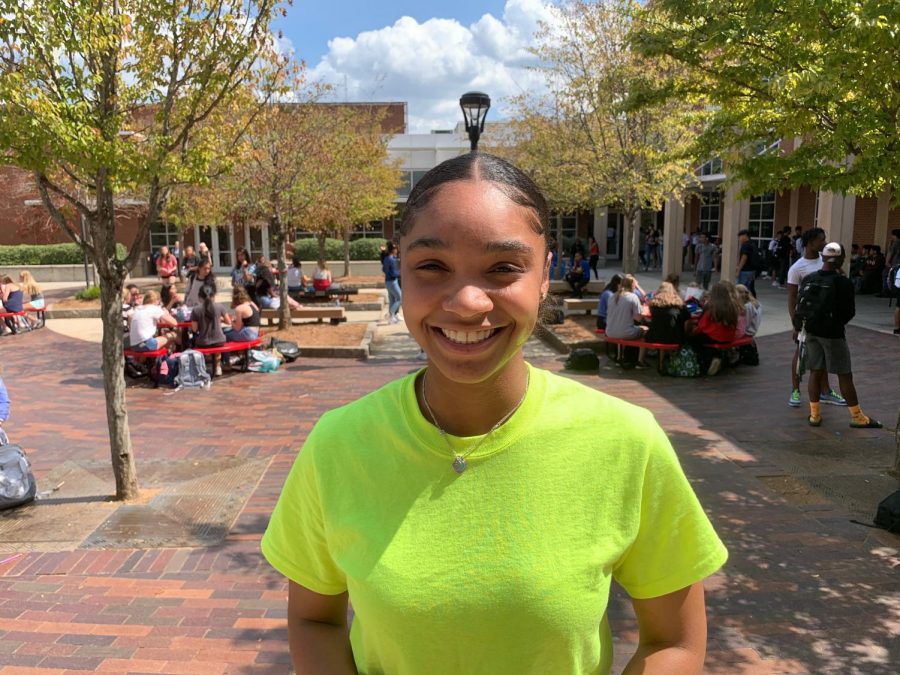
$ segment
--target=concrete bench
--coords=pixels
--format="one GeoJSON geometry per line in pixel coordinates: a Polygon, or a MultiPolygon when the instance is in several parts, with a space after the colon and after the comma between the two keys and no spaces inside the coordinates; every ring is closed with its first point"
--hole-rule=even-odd
{"type": "MultiPolygon", "coordinates": [[[[329,319],[332,324],[336,324],[347,320],[344,307],[340,306],[324,306],[322,307],[306,307],[298,309],[291,309],[291,319],[316,319],[320,324],[325,319],[329,319]]],[[[265,319],[268,325],[280,322],[280,309],[261,309],[261,319],[265,319]]]]}
{"type": "Polygon", "coordinates": [[[588,298],[564,298],[564,309],[568,312],[578,312],[582,311],[588,315],[596,311],[598,303],[598,299],[588,298]]]}

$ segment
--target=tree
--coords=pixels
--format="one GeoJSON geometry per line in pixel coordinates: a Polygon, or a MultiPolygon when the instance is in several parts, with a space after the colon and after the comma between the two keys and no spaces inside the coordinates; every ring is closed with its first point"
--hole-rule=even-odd
{"type": "Polygon", "coordinates": [[[723,155],[730,176],[744,182],[744,193],[753,194],[808,185],[833,192],[869,195],[900,184],[900,17],[900,5],[894,0],[785,0],[776,3],[760,0],[724,3],[707,0],[662,0],[648,4],[634,41],[643,54],[668,56],[687,66],[689,77],[671,92],[678,97],[702,91],[711,101],[711,120],[700,139],[700,152],[723,155]],[[799,139],[787,153],[780,144],[784,139],[799,139]]]}
{"type": "Polygon", "coordinates": [[[207,180],[209,168],[224,165],[248,114],[246,104],[260,78],[278,69],[268,25],[278,7],[275,0],[119,0],[115,2],[66,2],[59,0],[0,0],[0,161],[32,172],[43,202],[55,224],[82,248],[95,266],[101,284],[102,364],[110,445],[117,499],[136,498],[138,486],[125,399],[121,293],[127,274],[135,266],[151,226],[158,221],[173,186],[207,180]],[[124,259],[116,257],[118,226],[115,212],[124,199],[140,206],[139,227],[124,259]],[[83,222],[88,236],[81,236],[83,222]]]}
{"type": "Polygon", "coordinates": [[[688,151],[694,136],[694,108],[690,101],[662,100],[643,101],[640,107],[633,105],[638,96],[677,75],[677,68],[667,58],[645,57],[631,49],[628,40],[638,0],[605,0],[590,2],[572,0],[553,9],[554,20],[541,25],[533,52],[540,60],[537,70],[545,75],[548,93],[541,96],[526,94],[513,100],[517,112],[513,124],[513,157],[532,174],[548,195],[552,207],[564,211],[609,206],[621,210],[625,218],[624,270],[631,273],[637,269],[641,209],[659,210],[668,198],[682,199],[688,187],[694,184],[693,158],[688,151]]]}

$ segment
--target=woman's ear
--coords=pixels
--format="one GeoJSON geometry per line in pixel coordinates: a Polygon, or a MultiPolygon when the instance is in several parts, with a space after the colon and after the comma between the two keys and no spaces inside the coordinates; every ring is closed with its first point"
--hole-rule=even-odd
{"type": "Polygon", "coordinates": [[[543,300],[546,296],[549,291],[550,283],[549,273],[550,275],[550,269],[552,262],[552,252],[548,251],[543,269],[541,288],[541,296],[543,300]]]}

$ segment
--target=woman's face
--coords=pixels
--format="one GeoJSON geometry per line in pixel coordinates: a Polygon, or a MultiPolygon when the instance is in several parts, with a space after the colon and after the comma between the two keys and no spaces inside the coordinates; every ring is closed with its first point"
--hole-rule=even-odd
{"type": "Polygon", "coordinates": [[[532,212],[514,203],[490,182],[465,180],[446,183],[419,213],[410,232],[401,239],[401,276],[403,280],[403,307],[405,323],[420,346],[428,354],[430,363],[448,379],[462,383],[479,383],[500,372],[518,352],[531,334],[537,319],[540,300],[549,288],[549,262],[543,237],[534,231],[532,212]]]}

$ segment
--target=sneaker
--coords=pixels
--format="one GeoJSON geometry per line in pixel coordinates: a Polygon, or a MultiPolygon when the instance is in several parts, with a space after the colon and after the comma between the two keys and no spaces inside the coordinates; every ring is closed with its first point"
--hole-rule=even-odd
{"type": "Polygon", "coordinates": [[[779,287],[779,284],[776,279],[776,281],[773,281],[772,284],[773,287],[779,287]]]}
{"type": "Polygon", "coordinates": [[[811,415],[807,417],[808,421],[808,425],[813,427],[817,427],[821,426],[822,422],[821,416],[815,417],[811,415]]]}
{"type": "Polygon", "coordinates": [[[399,318],[396,316],[391,316],[389,320],[389,324],[398,324],[399,322],[399,318]]]}
{"type": "Polygon", "coordinates": [[[867,418],[867,420],[864,424],[853,419],[850,420],[849,426],[852,428],[867,428],[878,429],[883,428],[883,425],[879,422],[871,418],[867,418]]]}
{"type": "Polygon", "coordinates": [[[799,407],[801,404],[801,394],[799,389],[794,389],[789,398],[788,405],[792,407],[799,407]]]}
{"type": "Polygon", "coordinates": [[[217,377],[219,377],[223,375],[223,373],[221,365],[217,365],[215,368],[215,373],[213,374],[217,377]]]}
{"type": "Polygon", "coordinates": [[[721,368],[722,364],[722,359],[718,357],[713,358],[707,371],[707,376],[712,376],[717,374],[721,368]]]}
{"type": "Polygon", "coordinates": [[[645,369],[649,369],[651,367],[650,364],[649,364],[644,361],[639,361],[635,364],[635,368],[641,370],[645,369]]]}
{"type": "Polygon", "coordinates": [[[820,401],[831,405],[847,407],[847,403],[845,399],[832,389],[828,392],[820,394],[820,401]]]}

